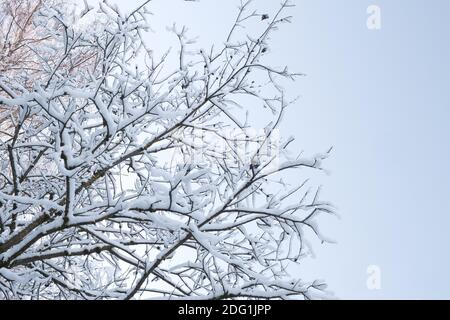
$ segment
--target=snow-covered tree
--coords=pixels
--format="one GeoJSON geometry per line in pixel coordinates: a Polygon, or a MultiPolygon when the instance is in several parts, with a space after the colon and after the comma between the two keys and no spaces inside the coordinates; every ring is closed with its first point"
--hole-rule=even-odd
{"type": "MultiPolygon", "coordinates": [[[[35,79],[42,79],[50,75],[49,70],[61,61],[60,56],[65,53],[60,50],[40,50],[44,48],[50,49],[50,43],[54,43],[53,38],[47,31],[48,27],[44,21],[36,23],[41,13],[47,10],[52,10],[60,15],[70,9],[74,10],[74,5],[60,0],[0,0],[0,74],[4,77],[4,81],[12,79],[28,89],[32,87],[35,79]],[[46,62],[43,67],[42,61],[46,62]]],[[[88,47],[83,50],[79,50],[59,66],[59,70],[64,69],[68,72],[75,73],[78,69],[88,67],[93,63],[95,51],[91,52],[88,47]]],[[[9,113],[16,111],[5,105],[0,105],[0,136],[11,134],[14,126],[10,121],[9,113]]],[[[52,20],[46,22],[51,24],[54,31],[64,32],[65,25],[56,20],[57,16],[52,20]]],[[[43,15],[41,19],[47,17],[43,15]]]]}
{"type": "Polygon", "coordinates": [[[306,188],[308,183],[290,184],[282,178],[300,169],[319,169],[328,152],[308,159],[287,151],[293,139],[281,140],[278,129],[290,103],[280,83],[298,76],[286,68],[278,69],[265,63],[271,35],[281,24],[291,21],[284,13],[290,6],[288,0],[281,4],[280,10],[269,15],[251,11],[249,2],[242,2],[228,36],[210,49],[197,49],[184,28],[171,30],[179,40],[176,68],[169,64],[170,54],[158,57],[142,38],[149,27],[147,2],[130,13],[122,13],[116,6],[103,1],[94,9],[85,2],[85,10],[58,10],[46,5],[33,12],[31,19],[44,40],[28,52],[35,67],[20,69],[20,77],[8,72],[0,73],[0,104],[12,110],[6,116],[13,126],[10,134],[0,136],[0,297],[8,299],[129,299],[142,298],[314,298],[326,288],[321,281],[305,281],[289,275],[290,265],[296,265],[308,251],[306,236],[312,232],[325,242],[317,227],[316,218],[321,212],[332,213],[332,207],[306,188]],[[259,130],[254,130],[255,114],[270,113],[271,120],[259,130]],[[85,67],[70,68],[78,58],[87,55],[92,61],[85,67]],[[260,30],[248,35],[242,26],[256,21],[260,30]],[[97,20],[96,27],[82,28],[80,22],[97,20]]]}

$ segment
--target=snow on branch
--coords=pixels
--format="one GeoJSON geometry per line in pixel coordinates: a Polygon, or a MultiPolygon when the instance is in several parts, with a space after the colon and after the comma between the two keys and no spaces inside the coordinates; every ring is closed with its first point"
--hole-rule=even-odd
{"type": "Polygon", "coordinates": [[[235,22],[221,47],[198,49],[188,37],[186,28],[170,28],[180,45],[179,55],[171,65],[168,54],[157,59],[143,38],[149,27],[148,1],[129,13],[124,13],[115,5],[103,0],[95,9],[86,2],[83,10],[69,10],[62,2],[38,0],[0,2],[6,9],[0,18],[1,73],[0,79],[0,298],[37,299],[103,299],[174,298],[205,299],[250,298],[277,299],[322,297],[326,292],[323,282],[302,280],[291,276],[289,269],[309,253],[307,237],[314,234],[322,241],[330,241],[318,231],[317,215],[333,213],[333,208],[310,191],[305,180],[294,186],[283,181],[285,175],[302,175],[310,170],[323,170],[322,163],[329,153],[311,157],[291,156],[288,148],[293,139],[283,141],[280,132],[283,116],[292,102],[287,99],[282,83],[301,76],[265,63],[273,31],[291,19],[285,14],[291,5],[286,0],[274,14],[252,12],[250,1],[241,3],[235,22]],[[271,119],[262,129],[254,129],[258,115],[263,113],[271,119]],[[242,27],[253,22],[259,29],[256,34],[246,34],[242,27]]]}

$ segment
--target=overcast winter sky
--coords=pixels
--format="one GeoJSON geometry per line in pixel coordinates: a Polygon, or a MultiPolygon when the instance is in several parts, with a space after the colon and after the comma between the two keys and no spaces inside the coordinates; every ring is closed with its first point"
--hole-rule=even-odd
{"type": "MultiPolygon", "coordinates": [[[[301,94],[301,98],[286,118],[282,134],[297,136],[296,149],[319,153],[334,145],[333,157],[326,163],[332,175],[318,178],[324,186],[323,198],[331,200],[337,207],[342,219],[323,219],[324,231],[339,242],[335,245],[316,246],[316,260],[307,260],[299,276],[323,277],[339,298],[450,298],[450,261],[448,247],[450,243],[450,211],[447,205],[450,187],[450,156],[448,139],[450,135],[450,99],[448,87],[450,80],[450,46],[448,42],[450,2],[446,0],[374,0],[295,0],[294,21],[279,32],[274,39],[271,55],[274,65],[288,65],[290,69],[308,74],[288,88],[293,95],[301,94]],[[381,30],[369,30],[366,25],[367,9],[371,4],[381,7],[381,30]],[[372,264],[381,269],[381,290],[369,290],[366,285],[367,269],[372,264]]],[[[199,36],[200,47],[224,38],[225,32],[232,22],[238,0],[202,0],[196,2],[177,0],[154,0],[148,7],[155,14],[151,23],[156,34],[149,34],[149,45],[161,51],[174,43],[164,28],[174,23],[190,26],[190,36],[199,36]]],[[[274,11],[280,1],[256,0],[254,5],[268,12],[274,11]]],[[[116,1],[121,8],[128,10],[138,6],[143,0],[116,1]]]]}

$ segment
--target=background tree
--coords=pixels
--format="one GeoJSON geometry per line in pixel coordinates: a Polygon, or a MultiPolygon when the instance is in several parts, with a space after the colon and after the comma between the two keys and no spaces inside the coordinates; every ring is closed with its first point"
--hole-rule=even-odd
{"type": "Polygon", "coordinates": [[[3,298],[62,299],[110,299],[198,297],[209,299],[241,297],[250,298],[314,298],[322,295],[326,285],[319,281],[308,282],[289,275],[289,264],[297,264],[307,251],[306,238],[309,229],[325,242],[317,227],[316,218],[321,212],[332,213],[331,205],[319,199],[318,192],[308,192],[306,181],[293,186],[282,181],[286,172],[303,168],[320,169],[327,153],[308,158],[292,155],[287,149],[292,140],[277,140],[278,129],[289,103],[280,83],[285,79],[294,79],[297,75],[285,69],[277,69],[264,62],[271,34],[282,24],[291,21],[283,12],[291,5],[286,0],[272,16],[251,11],[249,2],[242,3],[224,45],[206,50],[195,49],[184,28],[172,30],[180,44],[176,69],[168,67],[169,54],[157,58],[141,37],[148,28],[146,3],[130,13],[124,14],[115,6],[102,1],[95,13],[88,7],[80,13],[56,10],[50,5],[34,11],[30,19],[40,28],[40,54],[34,52],[28,57],[39,76],[28,73],[25,79],[8,72],[0,75],[0,104],[17,111],[12,119],[13,134],[1,138],[0,151],[0,294],[3,298]],[[256,113],[270,109],[271,120],[259,131],[252,130],[256,113]],[[101,22],[97,27],[79,30],[73,23],[90,14],[101,22]],[[70,68],[78,58],[88,54],[90,68],[70,68]],[[259,32],[246,35],[241,27],[255,22],[259,32]]]}
{"type": "MultiPolygon", "coordinates": [[[[29,89],[37,79],[43,80],[50,75],[49,70],[55,68],[57,63],[61,61],[60,57],[62,52],[51,45],[58,45],[54,40],[52,33],[47,32],[49,27],[46,23],[50,23],[54,32],[65,32],[67,26],[62,21],[58,21],[58,17],[63,16],[70,19],[69,11],[76,9],[70,2],[58,0],[17,0],[5,1],[1,0],[0,5],[0,72],[5,80],[12,79],[29,89]],[[38,20],[49,16],[49,11],[55,13],[50,21],[38,20]],[[42,16],[43,11],[47,11],[47,15],[42,16]]],[[[73,73],[80,68],[85,68],[92,64],[95,52],[89,52],[90,49],[78,50],[60,64],[57,70],[73,73]]],[[[0,105],[0,135],[11,134],[14,118],[17,114],[6,105],[0,105]]],[[[1,88],[0,95],[8,95],[1,88]]],[[[73,25],[75,21],[66,21],[73,25]]]]}

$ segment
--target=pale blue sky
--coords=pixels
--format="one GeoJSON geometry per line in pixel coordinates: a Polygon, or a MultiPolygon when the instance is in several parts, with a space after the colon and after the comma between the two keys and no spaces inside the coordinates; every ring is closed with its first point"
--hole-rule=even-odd
{"type": "MultiPolygon", "coordinates": [[[[314,152],[323,151],[334,145],[333,157],[326,163],[332,174],[319,179],[324,186],[323,197],[333,201],[343,219],[327,219],[322,222],[326,232],[337,240],[339,244],[316,248],[317,259],[306,261],[301,275],[324,278],[339,298],[450,298],[450,259],[447,247],[450,243],[450,209],[446,206],[450,188],[450,153],[448,141],[450,134],[450,94],[447,87],[450,83],[450,46],[449,42],[450,20],[447,16],[450,11],[450,2],[446,0],[375,0],[297,0],[292,11],[295,21],[275,36],[270,58],[275,65],[289,65],[291,69],[306,73],[306,77],[289,86],[289,91],[302,97],[286,119],[283,134],[297,136],[296,148],[314,152]],[[382,30],[374,31],[366,28],[366,8],[373,3],[381,8],[382,30]],[[381,291],[371,291],[366,288],[366,267],[377,264],[381,269],[381,291]]],[[[151,23],[158,35],[149,35],[150,46],[162,49],[170,45],[169,34],[161,35],[164,28],[175,22],[188,25],[192,36],[198,35],[200,44],[205,45],[223,36],[233,18],[238,0],[201,0],[197,2],[185,2],[181,0],[154,0],[149,7],[155,15],[151,23]]],[[[279,1],[256,0],[255,5],[265,8],[275,8],[279,1]]],[[[142,0],[116,1],[124,9],[135,7],[142,0]]]]}

